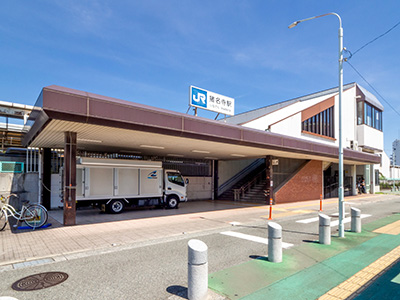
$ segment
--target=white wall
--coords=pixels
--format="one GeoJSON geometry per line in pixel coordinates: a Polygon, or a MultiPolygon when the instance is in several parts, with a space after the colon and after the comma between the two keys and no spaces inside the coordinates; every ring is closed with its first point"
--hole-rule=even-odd
{"type": "MultiPolygon", "coordinates": [[[[282,134],[307,140],[332,145],[338,145],[339,127],[339,110],[338,106],[339,99],[338,94],[334,93],[313,99],[295,103],[252,121],[245,124],[243,126],[261,130],[266,130],[270,125],[270,131],[276,133],[282,134]],[[335,140],[328,139],[309,134],[303,133],[301,131],[302,122],[301,121],[301,111],[306,109],[320,102],[328,99],[335,95],[335,109],[334,113],[335,117],[335,140]]],[[[354,87],[343,92],[342,98],[342,131],[344,147],[350,147],[350,141],[356,140],[356,95],[356,88],[354,87]]]]}
{"type": "Polygon", "coordinates": [[[392,167],[394,166],[390,167],[390,177],[388,178],[391,178],[400,179],[400,167],[398,166],[396,166],[392,167]]]}
{"type": "MultiPolygon", "coordinates": [[[[268,129],[269,125],[277,123],[282,121],[286,118],[316,104],[329,98],[335,94],[330,94],[324,96],[305,101],[300,101],[277,110],[267,115],[251,121],[247,123],[243,124],[243,126],[261,130],[265,130],[268,129]]],[[[299,125],[295,126],[301,128],[301,121],[299,125]]],[[[287,135],[293,136],[291,133],[287,135]]],[[[275,132],[280,133],[282,132],[272,131],[275,132]]]]}
{"type": "Polygon", "coordinates": [[[387,178],[391,178],[390,169],[390,159],[386,153],[384,152],[382,152],[381,157],[381,165],[376,165],[379,166],[380,173],[387,178]]]}
{"type": "Polygon", "coordinates": [[[212,199],[212,177],[190,177],[186,176],[185,178],[189,179],[189,183],[187,187],[187,193],[188,201],[195,200],[208,200],[212,199]]]}
{"type": "Polygon", "coordinates": [[[271,130],[269,131],[273,132],[290,136],[299,138],[302,136],[301,131],[301,126],[298,125],[299,124],[301,125],[301,114],[300,112],[275,124],[271,126],[271,130]]]}
{"type": "Polygon", "coordinates": [[[61,195],[62,194],[61,187],[61,176],[58,174],[51,174],[51,189],[50,187],[51,193],[51,208],[54,209],[59,207],[63,207],[63,203],[60,201],[62,200],[61,195]]]}
{"type": "Polygon", "coordinates": [[[367,146],[376,149],[383,150],[383,132],[366,125],[362,124],[364,125],[358,125],[358,138],[359,146],[367,146]]]}

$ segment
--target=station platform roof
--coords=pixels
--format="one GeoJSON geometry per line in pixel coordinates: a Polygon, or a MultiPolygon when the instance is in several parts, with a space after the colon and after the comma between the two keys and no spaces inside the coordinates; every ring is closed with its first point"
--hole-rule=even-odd
{"type": "MultiPolygon", "coordinates": [[[[330,162],[338,162],[338,147],[304,140],[274,133],[258,130],[158,108],[96,94],[53,85],[43,88],[36,104],[28,120],[23,141],[24,146],[47,148],[64,148],[64,138],[65,132],[77,132],[77,149],[91,151],[130,153],[140,155],[152,155],[168,157],[181,157],[199,159],[229,160],[264,157],[268,155],[304,159],[312,159],[330,162]]],[[[344,148],[344,164],[375,164],[380,163],[380,156],[344,148]]]]}

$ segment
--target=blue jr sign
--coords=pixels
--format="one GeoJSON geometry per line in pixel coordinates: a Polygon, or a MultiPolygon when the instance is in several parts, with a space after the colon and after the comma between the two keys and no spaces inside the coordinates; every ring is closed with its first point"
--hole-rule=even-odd
{"type": "Polygon", "coordinates": [[[212,92],[196,87],[190,85],[190,94],[189,105],[192,106],[201,108],[223,114],[228,115],[234,115],[234,99],[229,97],[225,96],[212,92]]]}
{"type": "Polygon", "coordinates": [[[207,91],[195,87],[191,87],[191,105],[194,106],[200,107],[207,108],[207,91]]]}

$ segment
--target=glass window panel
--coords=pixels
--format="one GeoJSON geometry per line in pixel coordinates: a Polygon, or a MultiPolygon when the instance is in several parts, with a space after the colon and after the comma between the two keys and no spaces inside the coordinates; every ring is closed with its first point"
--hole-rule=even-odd
{"type": "Polygon", "coordinates": [[[312,130],[311,130],[314,134],[315,132],[315,119],[316,119],[314,115],[312,118],[312,130]]]}
{"type": "Polygon", "coordinates": [[[379,113],[380,113],[376,108],[375,110],[375,115],[374,113],[375,117],[375,122],[374,127],[379,130],[380,130],[380,118],[379,113]]]}
{"type": "Polygon", "coordinates": [[[371,106],[367,104],[367,120],[366,124],[369,126],[373,125],[372,124],[371,120],[372,118],[372,108],[371,106]]]}
{"type": "Polygon", "coordinates": [[[371,126],[374,127],[374,122],[375,124],[374,119],[374,107],[371,107],[371,126]]]}
{"type": "Polygon", "coordinates": [[[358,102],[357,103],[357,125],[361,125],[363,122],[363,103],[365,102],[360,101],[358,102]]]}
{"type": "Polygon", "coordinates": [[[327,136],[330,136],[330,108],[328,108],[327,111],[326,118],[327,116],[326,120],[327,130],[327,136]]]}
{"type": "Polygon", "coordinates": [[[368,103],[364,102],[364,124],[367,124],[367,104],[368,103]]]}

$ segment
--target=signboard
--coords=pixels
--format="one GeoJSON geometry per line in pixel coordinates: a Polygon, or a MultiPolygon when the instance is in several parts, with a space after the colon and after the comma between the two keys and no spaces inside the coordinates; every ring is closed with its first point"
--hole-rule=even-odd
{"type": "Polygon", "coordinates": [[[189,105],[192,106],[201,108],[223,114],[228,115],[234,115],[234,99],[232,98],[215,93],[202,89],[190,85],[190,94],[189,105]]]}

